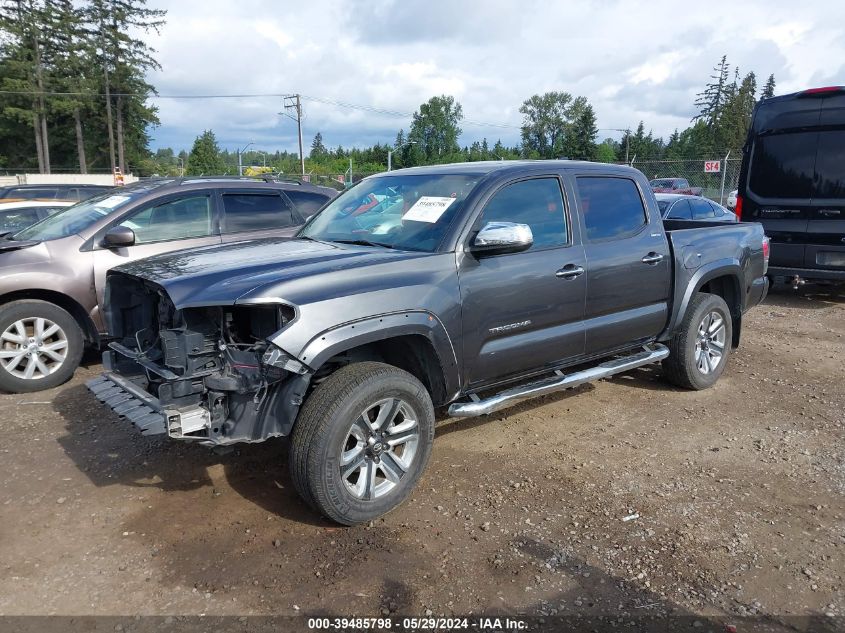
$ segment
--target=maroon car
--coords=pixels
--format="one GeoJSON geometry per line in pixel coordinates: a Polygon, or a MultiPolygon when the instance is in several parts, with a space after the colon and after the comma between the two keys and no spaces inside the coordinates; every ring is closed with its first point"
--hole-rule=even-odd
{"type": "Polygon", "coordinates": [[[0,391],[31,392],[56,386],[69,378],[79,363],[85,346],[97,347],[105,330],[102,316],[106,271],[115,266],[165,252],[203,247],[265,237],[291,237],[304,221],[338,193],[334,190],[303,183],[208,177],[140,182],[76,204],[10,236],[0,237],[0,391]]]}
{"type": "Polygon", "coordinates": [[[668,193],[701,196],[703,192],[702,187],[692,187],[686,179],[682,178],[658,178],[650,181],[650,185],[654,193],[668,193]]]}

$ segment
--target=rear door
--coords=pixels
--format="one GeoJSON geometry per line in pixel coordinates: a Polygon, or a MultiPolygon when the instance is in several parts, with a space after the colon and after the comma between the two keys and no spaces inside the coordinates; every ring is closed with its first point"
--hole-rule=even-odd
{"type": "Polygon", "coordinates": [[[290,201],[277,189],[227,189],[220,192],[221,207],[223,214],[220,227],[224,242],[236,242],[264,237],[291,237],[303,223],[290,201]]]}
{"type": "Polygon", "coordinates": [[[585,313],[586,355],[596,355],[655,337],[662,331],[668,319],[671,278],[671,254],[657,209],[647,204],[636,180],[621,176],[593,176],[586,173],[575,178],[578,196],[587,268],[587,288],[585,313]]]}
{"type": "Polygon", "coordinates": [[[772,241],[771,266],[802,268],[805,264],[805,247],[807,240],[808,220],[812,212],[811,195],[818,142],[818,131],[794,131],[763,134],[756,137],[752,146],[747,190],[743,204],[742,220],[762,222],[766,234],[772,241]]]}
{"type": "Polygon", "coordinates": [[[804,252],[804,267],[834,270],[845,270],[845,129],[819,131],[812,197],[812,208],[809,212],[807,220],[807,245],[804,252]]]}

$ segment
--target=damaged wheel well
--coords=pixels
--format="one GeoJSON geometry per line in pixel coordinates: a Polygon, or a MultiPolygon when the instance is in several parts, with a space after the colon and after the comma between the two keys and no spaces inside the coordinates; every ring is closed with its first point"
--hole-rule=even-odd
{"type": "Polygon", "coordinates": [[[443,370],[440,360],[432,343],[423,335],[411,334],[380,340],[349,349],[332,357],[317,370],[312,384],[317,383],[339,368],[352,362],[377,361],[389,364],[408,372],[422,382],[430,394],[435,407],[446,403],[446,388],[443,370]]]}

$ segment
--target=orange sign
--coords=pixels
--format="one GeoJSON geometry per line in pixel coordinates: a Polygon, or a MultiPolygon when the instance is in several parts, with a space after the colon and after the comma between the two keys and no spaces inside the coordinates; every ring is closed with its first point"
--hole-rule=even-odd
{"type": "Polygon", "coordinates": [[[120,168],[121,167],[114,167],[114,186],[124,186],[124,177],[120,168]]]}

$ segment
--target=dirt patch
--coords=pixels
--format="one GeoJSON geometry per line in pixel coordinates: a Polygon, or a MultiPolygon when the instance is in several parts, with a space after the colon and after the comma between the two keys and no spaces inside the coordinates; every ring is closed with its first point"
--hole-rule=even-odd
{"type": "Polygon", "coordinates": [[[715,389],[688,393],[665,385],[655,367],[520,405],[483,420],[441,420],[430,466],[415,494],[400,509],[366,527],[341,529],[315,515],[294,493],[287,472],[287,442],[273,441],[218,456],[205,449],[136,435],[86,393],[83,383],[100,371],[96,363],[82,369],[70,384],[41,394],[0,396],[5,441],[2,456],[5,483],[0,496],[0,614],[416,614],[520,613],[529,614],[626,614],[767,615],[775,621],[793,615],[844,615],[845,483],[843,353],[845,349],[845,303],[837,296],[778,293],[747,316],[741,346],[715,389]]]}

